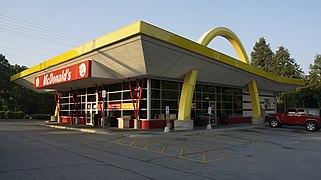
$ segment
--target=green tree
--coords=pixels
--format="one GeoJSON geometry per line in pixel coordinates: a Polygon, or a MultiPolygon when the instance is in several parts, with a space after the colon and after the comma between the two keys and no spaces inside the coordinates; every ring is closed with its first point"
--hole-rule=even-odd
{"type": "MultiPolygon", "coordinates": [[[[274,74],[274,75],[287,77],[294,78],[305,78],[302,69],[299,64],[296,63],[295,59],[291,58],[289,51],[281,45],[275,53],[271,50],[270,45],[266,43],[265,39],[262,36],[259,41],[254,44],[253,50],[251,54],[251,64],[256,67],[263,70],[268,71],[274,74]]],[[[277,95],[278,110],[282,112],[284,108],[291,107],[304,107],[313,106],[313,100],[311,100],[311,92],[305,87],[300,87],[288,92],[277,95]]]]}
{"type": "Polygon", "coordinates": [[[271,72],[271,63],[274,54],[270,47],[270,44],[267,44],[265,38],[261,37],[258,42],[256,42],[251,53],[251,62],[252,66],[256,67],[263,70],[271,72]]]}
{"type": "Polygon", "coordinates": [[[291,58],[288,49],[287,49],[282,46],[280,46],[273,56],[273,59],[271,63],[272,67],[271,72],[275,74],[275,75],[293,78],[303,78],[303,71],[301,67],[296,63],[295,59],[291,58]]]}
{"type": "Polygon", "coordinates": [[[318,53],[315,57],[313,64],[310,64],[309,69],[309,74],[307,78],[307,83],[306,88],[310,90],[311,93],[313,98],[317,101],[318,107],[321,107],[321,55],[319,54],[318,53]]]}
{"type": "Polygon", "coordinates": [[[10,65],[8,61],[5,57],[4,55],[0,54],[0,110],[7,107],[8,105],[9,94],[8,93],[10,89],[8,86],[10,82],[10,65]]]}
{"type": "Polygon", "coordinates": [[[50,94],[39,94],[31,90],[10,81],[10,76],[11,76],[24,70],[28,67],[17,65],[10,65],[9,61],[5,57],[4,55],[0,54],[0,110],[7,110],[22,111],[28,114],[43,114],[41,113],[49,114],[53,114],[55,106],[54,97],[50,94]]]}

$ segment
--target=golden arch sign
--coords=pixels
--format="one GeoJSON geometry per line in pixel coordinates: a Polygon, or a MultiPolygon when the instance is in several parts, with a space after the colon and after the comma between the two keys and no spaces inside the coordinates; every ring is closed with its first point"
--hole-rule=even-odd
{"type": "MultiPolygon", "coordinates": [[[[234,32],[227,28],[223,27],[219,27],[210,30],[206,32],[199,38],[198,43],[203,45],[206,46],[217,36],[221,36],[228,40],[233,47],[237,54],[240,60],[245,63],[248,64],[250,63],[246,52],[240,40],[234,32]]],[[[248,87],[251,98],[252,110],[253,120],[254,124],[257,120],[256,119],[261,117],[261,112],[258,89],[256,83],[253,79],[253,81],[249,82],[248,87]]]]}
{"type": "Polygon", "coordinates": [[[206,32],[199,38],[198,43],[204,45],[204,46],[208,46],[208,45],[215,37],[220,36],[221,36],[228,40],[233,47],[237,54],[240,60],[245,63],[249,64],[249,60],[246,52],[240,40],[234,32],[227,28],[223,27],[219,27],[210,30],[206,32]]]}

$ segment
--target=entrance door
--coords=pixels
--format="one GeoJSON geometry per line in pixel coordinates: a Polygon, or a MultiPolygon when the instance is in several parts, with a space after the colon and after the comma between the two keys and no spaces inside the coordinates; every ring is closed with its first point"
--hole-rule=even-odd
{"type": "Polygon", "coordinates": [[[95,110],[97,109],[96,104],[95,102],[87,102],[87,110],[86,115],[87,113],[86,118],[86,125],[90,125],[92,126],[94,125],[93,121],[94,123],[94,115],[95,115],[97,111],[95,110]]]}

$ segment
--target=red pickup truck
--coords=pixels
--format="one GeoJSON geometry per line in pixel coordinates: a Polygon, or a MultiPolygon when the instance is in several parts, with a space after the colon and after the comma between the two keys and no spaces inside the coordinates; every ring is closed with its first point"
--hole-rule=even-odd
{"type": "Polygon", "coordinates": [[[292,108],[287,110],[286,114],[270,114],[266,119],[269,123],[271,127],[275,128],[277,127],[281,127],[284,125],[294,125],[305,126],[308,131],[315,131],[320,130],[321,126],[320,109],[314,109],[296,108],[292,108]]]}

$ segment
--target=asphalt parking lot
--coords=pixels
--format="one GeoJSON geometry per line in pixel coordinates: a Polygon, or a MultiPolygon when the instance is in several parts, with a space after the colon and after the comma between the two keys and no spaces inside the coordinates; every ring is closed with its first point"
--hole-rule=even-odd
{"type": "Polygon", "coordinates": [[[140,179],[320,179],[321,155],[321,132],[308,132],[302,127],[287,127],[274,129],[266,125],[254,126],[250,125],[225,128],[217,128],[212,130],[176,131],[165,133],[161,131],[112,131],[106,130],[106,134],[95,134],[44,127],[38,125],[41,121],[0,120],[0,179],[140,179]]]}

